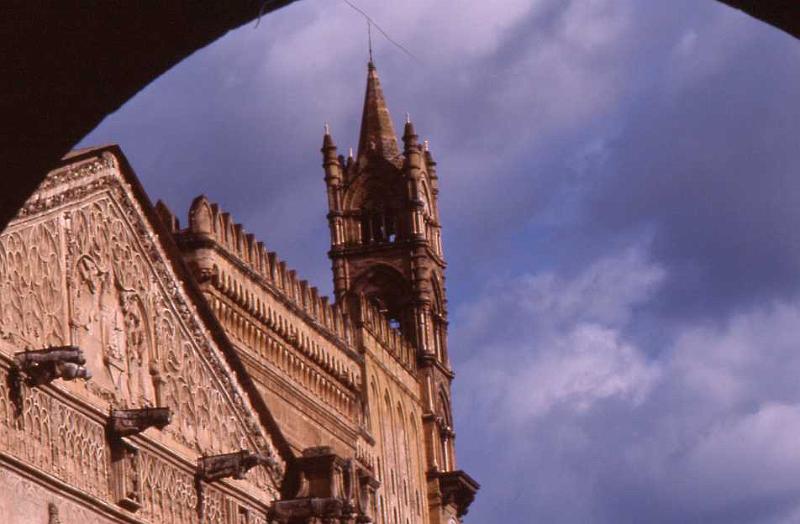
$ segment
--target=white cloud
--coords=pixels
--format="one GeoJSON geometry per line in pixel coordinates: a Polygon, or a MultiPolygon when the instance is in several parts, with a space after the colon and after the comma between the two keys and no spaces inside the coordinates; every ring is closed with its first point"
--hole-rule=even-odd
{"type": "Polygon", "coordinates": [[[484,383],[480,390],[495,393],[482,400],[498,404],[504,420],[525,423],[557,407],[563,407],[579,413],[591,408],[595,402],[612,398],[639,403],[657,377],[657,368],[649,365],[639,351],[622,337],[620,329],[626,324],[634,307],[651,296],[663,278],[663,271],[646,260],[641,249],[633,248],[615,256],[600,260],[570,280],[549,272],[534,276],[528,275],[494,287],[487,298],[461,311],[455,323],[469,327],[454,340],[454,347],[462,346],[465,340],[484,340],[496,349],[475,348],[478,352],[474,359],[461,365],[462,372],[468,375],[467,382],[484,383]],[[495,341],[486,331],[498,333],[495,341]],[[503,336],[512,333],[509,340],[503,336]]]}
{"type": "Polygon", "coordinates": [[[553,408],[567,408],[579,414],[591,409],[596,402],[613,398],[636,404],[640,403],[657,377],[657,369],[649,364],[634,347],[621,341],[617,331],[595,324],[580,324],[564,335],[545,342],[546,347],[537,350],[533,357],[519,359],[505,380],[508,390],[504,398],[508,421],[529,422],[534,418],[544,416],[553,408]]]}
{"type": "MultiPolygon", "coordinates": [[[[656,356],[645,337],[631,335],[640,309],[658,300],[658,291],[668,275],[649,259],[642,245],[596,261],[571,278],[549,272],[494,283],[479,301],[459,311],[453,324],[470,326],[451,345],[473,356],[458,367],[462,374],[456,388],[469,386],[470,392],[461,395],[461,435],[466,434],[468,451],[478,445],[497,449],[490,471],[514,471],[517,501],[529,513],[563,522],[785,522],[799,510],[796,495],[800,490],[800,385],[800,302],[759,307],[716,323],[691,322],[677,327],[671,344],[656,356]],[[471,421],[490,421],[488,426],[474,427],[471,421]],[[550,514],[569,505],[567,514],[550,514]]],[[[511,494],[490,483],[484,497],[503,499],[511,494]]],[[[504,522],[527,522],[524,518],[503,515],[504,522]]]]}
{"type": "Polygon", "coordinates": [[[679,91],[699,84],[718,73],[728,61],[737,59],[740,50],[752,42],[754,35],[750,25],[752,21],[742,13],[732,9],[722,12],[717,16],[703,21],[702,27],[690,28],[679,35],[673,47],[671,61],[667,62],[669,68],[666,79],[666,86],[672,90],[679,91]]]}

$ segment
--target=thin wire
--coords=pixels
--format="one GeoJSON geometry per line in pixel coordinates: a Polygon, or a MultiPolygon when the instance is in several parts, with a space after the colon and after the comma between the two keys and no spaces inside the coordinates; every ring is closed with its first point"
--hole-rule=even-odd
{"type": "Polygon", "coordinates": [[[421,64],[421,62],[417,57],[401,44],[396,41],[368,14],[349,0],[341,0],[346,4],[366,18],[368,22],[368,28],[373,24],[378,30],[387,40],[398,48],[415,61],[421,64]]]}

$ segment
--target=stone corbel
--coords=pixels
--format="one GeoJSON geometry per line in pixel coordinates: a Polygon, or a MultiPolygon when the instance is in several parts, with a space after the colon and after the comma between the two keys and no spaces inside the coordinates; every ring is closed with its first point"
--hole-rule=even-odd
{"type": "Polygon", "coordinates": [[[120,438],[140,433],[150,427],[155,427],[161,430],[171,422],[172,414],[169,408],[163,407],[147,407],[139,409],[130,409],[122,410],[112,409],[108,419],[107,426],[109,434],[113,437],[120,438]]]}
{"type": "Polygon", "coordinates": [[[467,474],[460,470],[455,471],[441,472],[429,472],[429,478],[434,477],[438,482],[439,488],[442,498],[443,505],[451,505],[455,507],[457,515],[460,518],[467,514],[468,509],[480,487],[478,483],[467,474]]]}

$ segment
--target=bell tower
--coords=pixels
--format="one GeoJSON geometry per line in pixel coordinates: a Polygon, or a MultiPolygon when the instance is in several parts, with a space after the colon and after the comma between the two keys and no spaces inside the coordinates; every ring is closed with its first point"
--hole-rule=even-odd
{"type": "Polygon", "coordinates": [[[329,253],[333,268],[335,297],[338,302],[349,302],[361,292],[373,301],[418,349],[421,356],[429,353],[446,366],[446,304],[444,292],[444,270],[446,265],[442,253],[438,203],[438,179],[432,154],[419,141],[410,118],[406,118],[401,149],[397,139],[375,66],[370,61],[357,155],[339,156],[331,135],[326,128],[322,150],[328,196],[331,249],[329,253]]]}
{"type": "Polygon", "coordinates": [[[426,142],[420,143],[411,119],[407,115],[400,146],[394,129],[375,66],[370,59],[357,153],[339,156],[327,125],[321,149],[328,197],[332,269],[336,300],[355,316],[361,293],[374,303],[416,349],[416,372],[421,395],[428,502],[432,524],[454,522],[463,512],[453,513],[452,507],[467,508],[477,489],[477,484],[463,472],[456,470],[450,387],[453,378],[447,350],[447,315],[444,273],[446,265],[442,250],[438,200],[439,189],[436,164],[426,142]]]}

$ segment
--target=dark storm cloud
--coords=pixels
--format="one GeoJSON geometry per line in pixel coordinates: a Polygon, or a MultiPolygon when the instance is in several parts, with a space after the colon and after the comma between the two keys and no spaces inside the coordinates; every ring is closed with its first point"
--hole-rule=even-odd
{"type": "MultiPolygon", "coordinates": [[[[687,86],[661,85],[634,102],[621,133],[608,142],[603,163],[595,167],[588,224],[599,234],[608,234],[649,223],[655,231],[653,253],[670,268],[671,282],[663,308],[692,315],[722,312],[768,299],[792,297],[797,291],[800,243],[796,225],[800,219],[800,181],[796,167],[800,108],[795,95],[800,89],[796,42],[768,30],[749,40],[700,82],[687,86]]],[[[702,54],[705,37],[701,34],[693,44],[695,53],[702,54]]]]}

